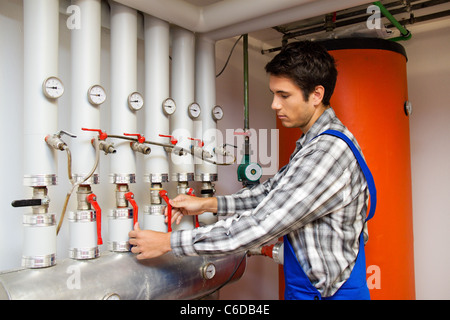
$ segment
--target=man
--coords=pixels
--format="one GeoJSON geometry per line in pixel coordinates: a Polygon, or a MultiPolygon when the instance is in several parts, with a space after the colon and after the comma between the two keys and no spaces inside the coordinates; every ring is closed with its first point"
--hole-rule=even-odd
{"type": "Polygon", "coordinates": [[[266,67],[270,79],[269,86],[273,96],[272,108],[285,127],[302,129],[303,134],[298,141],[288,164],[270,179],[250,189],[244,189],[233,195],[208,198],[198,198],[180,195],[171,201],[173,208],[173,221],[179,222],[183,215],[196,215],[207,211],[229,217],[210,226],[164,234],[139,229],[138,224],[130,234],[130,241],[138,259],[153,258],[171,250],[175,256],[231,253],[262,245],[284,235],[284,263],[286,286],[285,299],[370,299],[365,276],[364,234],[367,240],[366,216],[368,199],[368,189],[359,148],[354,137],[339,120],[330,106],[330,99],[334,90],[337,74],[334,59],[317,43],[305,41],[288,44],[266,67]]]}

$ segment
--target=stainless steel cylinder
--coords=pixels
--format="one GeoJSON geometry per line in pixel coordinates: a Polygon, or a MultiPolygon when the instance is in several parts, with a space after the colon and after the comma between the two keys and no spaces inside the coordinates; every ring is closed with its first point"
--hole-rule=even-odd
{"type": "Polygon", "coordinates": [[[197,299],[210,294],[224,285],[242,278],[246,265],[246,256],[244,252],[231,255],[190,257],[178,258],[169,253],[158,258],[146,260],[137,260],[133,253],[122,253],[104,252],[98,259],[81,261],[68,259],[59,262],[53,268],[37,269],[23,269],[0,273],[0,299],[20,300],[59,299],[65,300],[80,299],[94,300],[107,299],[141,300],[160,299],[197,299]]]}

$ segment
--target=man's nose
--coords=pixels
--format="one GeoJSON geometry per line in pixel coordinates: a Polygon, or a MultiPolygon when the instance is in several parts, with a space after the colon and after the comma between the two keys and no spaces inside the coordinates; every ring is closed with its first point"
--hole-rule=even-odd
{"type": "Polygon", "coordinates": [[[281,105],[276,97],[274,97],[272,102],[271,107],[273,110],[277,110],[281,109],[281,105]]]}

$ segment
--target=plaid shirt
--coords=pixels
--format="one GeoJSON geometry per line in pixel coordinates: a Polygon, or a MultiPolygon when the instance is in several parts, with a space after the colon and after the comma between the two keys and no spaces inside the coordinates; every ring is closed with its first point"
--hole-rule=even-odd
{"type": "Polygon", "coordinates": [[[326,130],[331,129],[343,132],[358,146],[354,137],[336,116],[332,108],[328,108],[306,133],[296,143],[296,148],[290,159],[289,163],[270,179],[250,189],[243,189],[233,195],[217,196],[218,204],[218,215],[228,216],[214,224],[196,229],[173,232],[171,238],[171,246],[175,256],[207,254],[221,254],[241,251],[263,245],[272,240],[287,234],[301,266],[312,283],[324,297],[333,295],[349,277],[359,251],[359,236],[364,228],[365,241],[368,237],[365,221],[368,199],[368,192],[366,180],[351,150],[343,140],[329,135],[316,136],[326,130]]]}

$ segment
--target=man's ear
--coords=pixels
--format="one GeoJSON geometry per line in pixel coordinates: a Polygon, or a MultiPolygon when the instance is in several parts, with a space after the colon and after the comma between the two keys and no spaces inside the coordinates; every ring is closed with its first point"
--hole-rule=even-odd
{"type": "Polygon", "coordinates": [[[321,85],[317,85],[319,86],[316,86],[313,92],[310,97],[310,98],[314,100],[312,101],[315,107],[321,104],[324,96],[325,90],[325,88],[321,85]]]}

